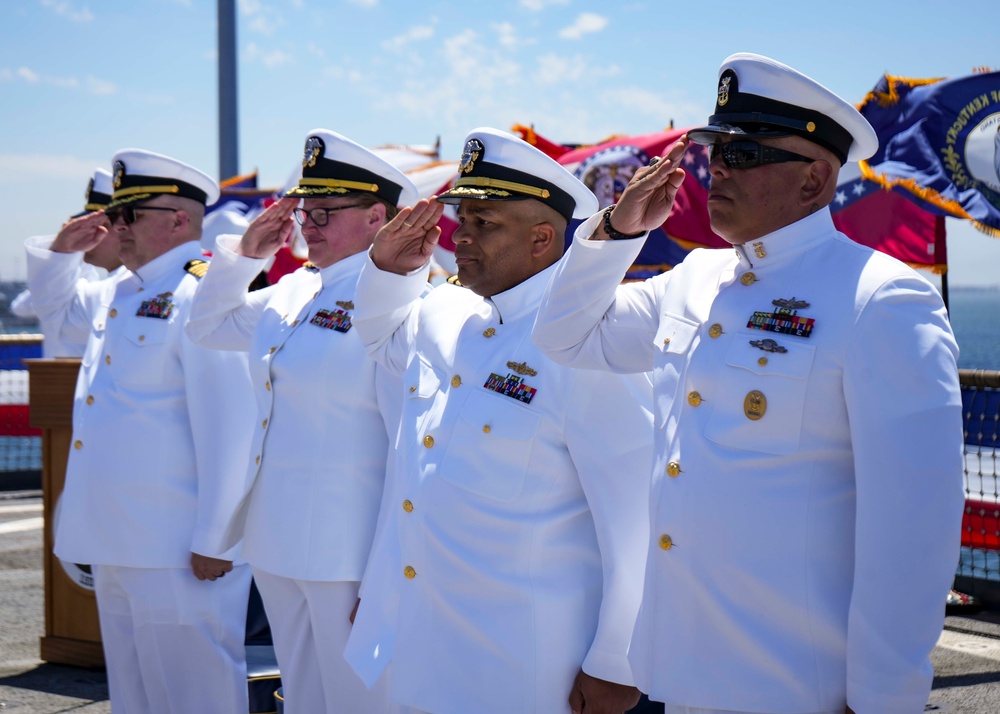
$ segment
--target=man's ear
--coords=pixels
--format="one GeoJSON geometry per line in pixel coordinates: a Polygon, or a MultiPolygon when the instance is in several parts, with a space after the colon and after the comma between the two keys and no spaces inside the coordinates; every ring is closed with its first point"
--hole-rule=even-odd
{"type": "Polygon", "coordinates": [[[548,222],[541,222],[532,226],[529,230],[529,234],[531,242],[531,256],[537,258],[543,256],[550,251],[557,237],[560,237],[552,224],[548,222]]]}
{"type": "Polygon", "coordinates": [[[376,202],[369,207],[366,216],[370,226],[374,227],[376,230],[386,223],[386,209],[383,204],[376,202]]]}
{"type": "Polygon", "coordinates": [[[174,232],[183,232],[188,228],[190,221],[190,217],[186,210],[181,209],[173,212],[174,220],[171,226],[174,232]]]}
{"type": "Polygon", "coordinates": [[[831,190],[835,189],[836,173],[830,163],[822,158],[807,165],[800,191],[800,205],[809,206],[818,203],[823,206],[826,202],[822,200],[831,190]],[[831,182],[835,183],[831,187],[831,182]]]}

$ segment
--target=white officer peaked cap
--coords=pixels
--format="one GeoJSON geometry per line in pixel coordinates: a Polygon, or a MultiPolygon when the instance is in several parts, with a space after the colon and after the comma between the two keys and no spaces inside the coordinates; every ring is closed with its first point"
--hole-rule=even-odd
{"type": "Polygon", "coordinates": [[[111,173],[104,169],[97,168],[88,183],[83,211],[72,216],[72,218],[77,218],[106,208],[112,200],[112,186],[111,173]]]}
{"type": "Polygon", "coordinates": [[[877,135],[868,121],[849,103],[811,78],[773,59],[750,53],[738,53],[727,58],[720,67],[716,111],[709,119],[709,125],[687,132],[692,141],[699,144],[713,144],[728,136],[734,138],[761,138],[793,135],[800,136],[820,145],[834,153],[842,163],[865,159],[874,154],[878,147],[877,135]]]}
{"type": "Polygon", "coordinates": [[[419,197],[417,189],[409,178],[397,168],[359,144],[338,133],[324,129],[315,129],[307,135],[303,160],[302,177],[296,187],[287,192],[287,196],[306,198],[334,197],[358,192],[371,193],[398,207],[414,205],[419,197]]]}
{"type": "Polygon", "coordinates": [[[556,161],[521,139],[496,129],[483,127],[471,131],[467,136],[454,187],[438,196],[438,202],[457,205],[462,199],[487,200],[522,200],[532,197],[553,208],[567,219],[588,217],[598,211],[599,203],[594,193],[556,161]]]}
{"type": "Polygon", "coordinates": [[[160,195],[172,195],[191,199],[205,205],[216,203],[220,195],[219,185],[209,175],[189,165],[167,156],[139,149],[126,149],[115,153],[112,164],[112,200],[108,207],[112,208],[154,198],[160,195]]]}

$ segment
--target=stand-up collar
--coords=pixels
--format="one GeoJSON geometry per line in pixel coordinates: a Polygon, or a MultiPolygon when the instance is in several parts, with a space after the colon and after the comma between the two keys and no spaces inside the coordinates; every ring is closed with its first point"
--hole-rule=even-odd
{"type": "Polygon", "coordinates": [[[345,258],[325,268],[320,269],[320,273],[323,287],[327,287],[340,280],[353,274],[359,274],[368,254],[366,250],[345,258]]]}
{"type": "Polygon", "coordinates": [[[189,260],[197,259],[204,260],[199,241],[189,241],[168,251],[133,271],[136,277],[143,283],[155,282],[173,270],[181,271],[189,260]]]}
{"type": "Polygon", "coordinates": [[[829,208],[824,208],[794,223],[790,224],[760,238],[734,247],[740,262],[745,268],[761,269],[784,262],[801,254],[830,239],[837,233],[829,208]]]}
{"type": "Polygon", "coordinates": [[[485,302],[491,306],[497,319],[502,323],[512,322],[538,309],[543,295],[555,268],[554,264],[517,285],[490,298],[485,298],[485,302]]]}

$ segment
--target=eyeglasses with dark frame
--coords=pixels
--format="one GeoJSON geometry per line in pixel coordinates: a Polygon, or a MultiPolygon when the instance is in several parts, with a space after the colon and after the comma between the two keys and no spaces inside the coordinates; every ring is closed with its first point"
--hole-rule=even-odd
{"type": "Polygon", "coordinates": [[[763,145],[751,140],[740,140],[726,143],[713,144],[711,148],[710,157],[712,161],[721,153],[723,161],[728,168],[741,170],[754,168],[761,165],[797,161],[812,163],[815,159],[775,147],[763,145]]]}
{"type": "Polygon", "coordinates": [[[308,210],[301,208],[294,209],[293,214],[298,225],[304,225],[307,215],[317,227],[322,227],[328,224],[329,218],[329,214],[339,211],[363,206],[363,204],[350,204],[331,208],[323,208],[319,207],[308,210]]]}
{"type": "Polygon", "coordinates": [[[140,205],[136,206],[127,205],[118,208],[106,209],[105,215],[113,226],[120,218],[127,227],[133,224],[139,219],[137,212],[142,211],[169,211],[176,212],[181,209],[165,207],[140,205]]]}

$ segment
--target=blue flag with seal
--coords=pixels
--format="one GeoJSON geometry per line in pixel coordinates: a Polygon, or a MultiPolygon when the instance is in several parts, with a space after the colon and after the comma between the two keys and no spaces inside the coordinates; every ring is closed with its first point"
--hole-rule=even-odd
{"type": "Polygon", "coordinates": [[[910,192],[918,204],[934,213],[968,219],[983,232],[1000,238],[1000,72],[983,72],[952,79],[910,79],[885,75],[858,108],[877,131],[880,147],[875,155],[859,164],[863,177],[887,188],[901,188],[910,192]]]}

